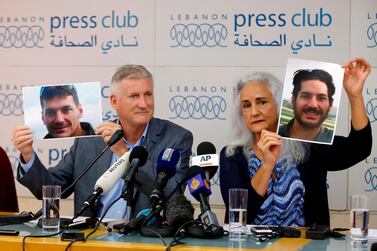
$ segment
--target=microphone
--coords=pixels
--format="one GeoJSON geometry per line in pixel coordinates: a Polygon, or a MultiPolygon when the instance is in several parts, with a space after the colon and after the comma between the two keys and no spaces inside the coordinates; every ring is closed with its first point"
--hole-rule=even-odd
{"type": "Polygon", "coordinates": [[[193,156],[191,159],[191,165],[194,166],[198,166],[203,167],[205,171],[206,179],[209,180],[214,176],[217,171],[219,164],[219,157],[216,153],[216,149],[214,145],[212,143],[204,141],[199,144],[197,148],[197,156],[193,156]]]}
{"type": "MultiPolygon", "coordinates": [[[[61,194],[61,198],[63,198],[67,196],[70,191],[76,184],[89,170],[98,160],[104,153],[105,151],[117,142],[123,137],[123,130],[117,130],[112,136],[105,146],[97,155],[93,160],[80,174],[73,183],[63,190],[61,194]]],[[[35,212],[33,219],[37,219],[42,216],[42,207],[36,214],[35,212]]]]}
{"type": "MultiPolygon", "coordinates": [[[[186,175],[176,186],[167,196],[165,200],[164,199],[165,202],[170,200],[174,195],[181,187],[188,180],[192,178],[196,175],[204,172],[203,168],[202,168],[198,166],[193,166],[192,168],[191,166],[186,175]]],[[[152,218],[153,217],[161,212],[163,208],[163,205],[160,205],[158,204],[145,219],[145,224],[148,224],[152,218]]]]}
{"type": "MultiPolygon", "coordinates": [[[[192,178],[188,180],[187,184],[190,192],[193,197],[200,202],[201,214],[198,216],[203,224],[205,230],[209,230],[210,231],[215,232],[219,226],[217,218],[215,214],[211,211],[210,206],[208,200],[208,196],[212,194],[209,184],[209,182],[205,177],[204,173],[198,173],[192,178]]],[[[192,172],[193,167],[190,167],[189,172],[192,172]]],[[[193,171],[197,170],[196,166],[193,171]]]]}
{"type": "Polygon", "coordinates": [[[133,181],[135,175],[137,171],[138,167],[143,166],[146,162],[148,157],[148,153],[145,148],[144,148],[140,146],[137,146],[133,148],[129,157],[130,165],[130,166],[127,173],[124,175],[124,179],[126,183],[127,182],[133,181]]]}
{"type": "MultiPolygon", "coordinates": [[[[208,201],[208,196],[212,194],[209,183],[205,176],[203,172],[199,172],[187,181],[187,186],[188,184],[189,191],[194,198],[200,202],[201,210],[202,212],[210,210],[210,207],[208,201]]],[[[194,172],[190,170],[193,170],[197,172],[201,170],[197,166],[193,166],[189,168],[189,173],[194,172]]],[[[188,176],[192,176],[191,174],[188,176]]]]}
{"type": "Polygon", "coordinates": [[[127,172],[124,176],[124,185],[122,189],[121,196],[127,203],[127,218],[126,216],[127,221],[129,221],[131,217],[132,207],[132,201],[134,186],[133,181],[139,167],[144,165],[146,162],[148,157],[148,153],[145,148],[144,148],[140,146],[135,146],[137,147],[134,147],[131,153],[129,158],[130,162],[130,166],[127,172]]]}
{"type": "Polygon", "coordinates": [[[117,142],[123,137],[123,130],[119,129],[120,130],[115,131],[111,138],[110,139],[107,144],[107,148],[112,146],[117,142]]]}
{"type": "Polygon", "coordinates": [[[157,176],[156,181],[154,187],[150,196],[151,203],[153,208],[160,203],[163,195],[163,190],[166,186],[169,179],[175,175],[176,171],[176,166],[180,158],[180,154],[179,151],[172,148],[166,148],[161,151],[157,160],[157,176]]]}
{"type": "Polygon", "coordinates": [[[165,237],[170,237],[174,236],[177,231],[177,229],[187,222],[193,220],[194,209],[190,202],[186,198],[183,194],[173,196],[166,204],[165,215],[166,222],[160,222],[154,225],[148,224],[150,218],[157,214],[155,214],[155,210],[161,208],[160,204],[157,205],[156,209],[146,216],[144,221],[141,226],[140,231],[141,235],[145,236],[154,237],[158,236],[165,237]]]}
{"type": "Polygon", "coordinates": [[[182,194],[178,194],[173,196],[170,200],[168,200],[166,204],[165,215],[168,225],[172,226],[179,227],[185,223],[193,220],[194,210],[194,208],[189,200],[182,194]]]}
{"type": "Polygon", "coordinates": [[[108,193],[115,185],[118,181],[126,172],[130,165],[129,158],[131,153],[128,151],[121,156],[102,176],[98,179],[94,186],[94,192],[87,199],[83,204],[80,210],[79,215],[84,212],[87,208],[92,207],[99,197],[100,195],[108,193]]]}

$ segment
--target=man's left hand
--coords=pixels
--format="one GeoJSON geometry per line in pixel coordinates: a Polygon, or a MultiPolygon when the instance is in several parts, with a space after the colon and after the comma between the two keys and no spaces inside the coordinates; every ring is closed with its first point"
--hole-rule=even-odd
{"type": "MultiPolygon", "coordinates": [[[[107,122],[100,123],[97,127],[96,132],[95,130],[96,135],[101,135],[104,140],[105,143],[107,144],[110,139],[114,133],[118,130],[122,130],[122,126],[118,124],[110,121],[105,121],[107,122]]],[[[122,156],[124,153],[128,151],[128,149],[124,143],[120,140],[112,146],[111,149],[114,153],[116,153],[118,157],[122,156]]]]}

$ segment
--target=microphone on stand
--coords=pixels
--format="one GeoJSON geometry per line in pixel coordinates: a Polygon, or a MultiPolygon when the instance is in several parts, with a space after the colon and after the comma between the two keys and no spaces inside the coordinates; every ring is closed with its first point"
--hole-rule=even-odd
{"type": "MultiPolygon", "coordinates": [[[[146,225],[147,219],[143,223],[140,230],[141,235],[151,237],[156,237],[160,236],[165,237],[170,237],[174,236],[178,229],[184,224],[189,221],[193,220],[194,209],[190,201],[182,194],[172,196],[166,203],[165,208],[165,215],[166,223],[162,223],[160,222],[154,225],[146,225]]],[[[152,213],[144,217],[147,218],[156,215],[152,213]]]]}
{"type": "Polygon", "coordinates": [[[132,201],[134,184],[134,178],[136,174],[139,167],[144,165],[146,162],[148,158],[148,153],[145,148],[144,148],[140,146],[137,146],[133,148],[129,158],[130,163],[130,167],[128,169],[126,173],[123,177],[124,181],[124,187],[123,185],[121,196],[126,200],[127,204],[127,221],[129,221],[131,216],[132,208],[132,201]]]}
{"type": "MultiPolygon", "coordinates": [[[[207,238],[218,237],[223,236],[224,232],[223,233],[223,228],[219,224],[216,215],[212,212],[208,201],[208,197],[212,194],[209,184],[209,182],[206,178],[204,173],[199,173],[186,182],[190,192],[193,197],[200,202],[201,214],[198,216],[202,224],[201,227],[189,227],[188,231],[192,236],[202,238],[207,238]]],[[[194,167],[190,167],[189,172],[192,168],[194,167]]],[[[194,170],[198,168],[195,167],[194,170]]]]}
{"type": "Polygon", "coordinates": [[[157,160],[157,165],[156,169],[157,173],[157,176],[154,187],[150,196],[151,204],[153,209],[162,202],[163,195],[163,191],[166,186],[169,179],[175,175],[176,171],[176,166],[180,158],[180,154],[179,151],[172,148],[166,148],[161,151],[157,160]]]}
{"type": "Polygon", "coordinates": [[[114,187],[118,180],[122,178],[129,168],[130,164],[129,160],[130,152],[128,151],[121,156],[102,176],[98,179],[94,186],[94,191],[87,199],[83,204],[78,215],[80,215],[87,209],[93,206],[97,200],[100,196],[107,193],[114,187]]]}
{"type": "Polygon", "coordinates": [[[166,203],[165,215],[168,225],[172,226],[179,227],[185,223],[193,220],[194,210],[194,208],[191,203],[185,196],[184,194],[178,194],[176,195],[175,195],[169,200],[166,203]]]}
{"type": "Polygon", "coordinates": [[[192,166],[194,167],[190,167],[189,171],[187,173],[186,177],[183,178],[176,186],[166,197],[161,204],[159,204],[145,216],[144,224],[148,224],[154,216],[158,215],[163,209],[163,205],[165,202],[169,202],[170,200],[179,189],[181,189],[181,187],[186,181],[190,179],[196,175],[203,172],[203,168],[196,166],[192,166]]]}
{"type": "Polygon", "coordinates": [[[214,176],[217,171],[219,164],[219,157],[216,153],[216,149],[214,145],[212,143],[204,141],[200,143],[197,147],[197,156],[195,156],[191,157],[191,165],[194,166],[198,166],[203,167],[206,177],[208,181],[214,176]]]}

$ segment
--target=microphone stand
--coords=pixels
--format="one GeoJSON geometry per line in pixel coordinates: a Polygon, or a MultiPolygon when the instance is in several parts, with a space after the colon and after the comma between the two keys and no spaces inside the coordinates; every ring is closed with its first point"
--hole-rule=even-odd
{"type": "Polygon", "coordinates": [[[126,201],[127,205],[127,209],[126,218],[125,217],[126,222],[129,222],[131,218],[132,212],[133,197],[134,191],[134,186],[133,182],[128,181],[124,180],[124,185],[122,189],[122,196],[125,201],[126,201]]]}
{"type": "Polygon", "coordinates": [[[182,179],[177,185],[165,198],[155,205],[153,206],[152,204],[151,208],[152,210],[151,212],[146,218],[143,224],[146,225],[154,216],[158,214],[164,209],[164,205],[181,187],[187,180],[187,178],[182,179]]]}
{"type": "Polygon", "coordinates": [[[126,218],[127,222],[129,222],[131,218],[132,212],[133,196],[134,192],[134,177],[136,174],[138,165],[139,165],[139,159],[135,159],[131,161],[131,167],[128,173],[127,173],[123,179],[124,181],[124,185],[122,189],[121,197],[127,202],[127,209],[126,218]]]}

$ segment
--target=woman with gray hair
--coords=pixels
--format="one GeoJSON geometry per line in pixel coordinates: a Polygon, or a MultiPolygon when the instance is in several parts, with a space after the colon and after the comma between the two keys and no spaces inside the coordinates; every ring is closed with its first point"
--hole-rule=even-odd
{"type": "Polygon", "coordinates": [[[226,207],[226,215],[225,222],[228,221],[229,188],[248,188],[247,224],[255,224],[289,226],[293,225],[302,226],[309,226],[313,224],[324,225],[330,225],[327,192],[327,171],[345,170],[370,155],[372,144],[371,127],[364,106],[362,92],[365,80],[370,72],[370,65],[363,59],[357,58],[351,60],[344,65],[345,71],[343,84],[350,101],[351,111],[351,131],[348,137],[335,136],[333,144],[329,145],[313,144],[283,139],[277,134],[278,114],[282,92],[282,84],[270,73],[258,72],[248,75],[237,84],[236,91],[234,118],[235,133],[232,142],[220,152],[220,183],[221,191],[226,207]]]}

